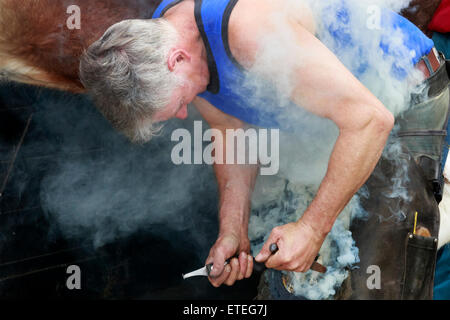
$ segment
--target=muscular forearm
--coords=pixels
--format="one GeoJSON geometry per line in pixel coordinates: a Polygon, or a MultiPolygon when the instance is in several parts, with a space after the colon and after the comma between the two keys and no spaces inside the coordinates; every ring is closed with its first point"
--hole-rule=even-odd
{"type": "Polygon", "coordinates": [[[374,118],[365,127],[355,130],[342,130],[331,155],[326,175],[321,184],[315,198],[304,214],[302,220],[314,229],[314,231],[324,236],[330,231],[337,217],[360,187],[365,183],[376,165],[380,157],[392,126],[392,120],[388,116],[383,118],[382,117],[374,118]]]}
{"type": "MultiPolygon", "coordinates": [[[[219,205],[220,234],[229,233],[235,234],[239,237],[243,236],[247,237],[249,215],[251,196],[258,171],[258,166],[254,165],[223,164],[227,158],[227,138],[226,129],[241,129],[246,126],[243,122],[229,115],[225,114],[211,105],[205,100],[198,97],[195,101],[195,105],[199,111],[213,129],[219,130],[223,139],[214,140],[214,150],[222,150],[221,159],[217,159],[214,168],[218,184],[220,200],[219,205]]],[[[215,156],[220,157],[219,153],[215,156]]]]}
{"type": "Polygon", "coordinates": [[[218,184],[219,194],[219,217],[220,227],[218,239],[211,249],[205,264],[213,263],[214,267],[209,279],[213,286],[217,287],[224,283],[231,286],[236,280],[250,277],[253,267],[253,258],[250,254],[250,243],[248,239],[248,225],[251,197],[258,170],[257,165],[243,165],[223,164],[227,158],[227,137],[226,133],[227,129],[240,129],[246,127],[243,122],[220,111],[202,98],[196,98],[195,105],[212,129],[219,130],[223,139],[214,139],[215,161],[214,168],[218,184]],[[232,258],[227,266],[229,272],[224,272],[224,261],[238,254],[238,258],[232,258]],[[221,155],[215,152],[222,149],[221,155]]]}
{"type": "Polygon", "coordinates": [[[220,198],[219,206],[220,234],[229,233],[234,233],[238,236],[247,235],[248,231],[248,223],[250,211],[250,205],[251,197],[258,169],[257,165],[224,165],[216,164],[214,167],[218,183],[220,198]]]}

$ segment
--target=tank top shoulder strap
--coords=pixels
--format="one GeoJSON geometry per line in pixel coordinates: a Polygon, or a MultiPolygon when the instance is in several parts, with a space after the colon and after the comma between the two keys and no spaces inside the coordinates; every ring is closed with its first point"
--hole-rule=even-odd
{"type": "Polygon", "coordinates": [[[152,19],[160,18],[161,17],[171,8],[179,3],[183,1],[184,0],[163,0],[158,6],[155,10],[152,16],[152,19]]]}
{"type": "Polygon", "coordinates": [[[228,23],[232,12],[238,0],[195,0],[195,16],[198,28],[204,41],[208,56],[208,63],[211,76],[210,83],[208,91],[212,93],[218,93],[221,89],[220,82],[224,80],[223,76],[233,70],[239,64],[233,65],[235,61],[229,48],[228,41],[228,23]]]}
{"type": "MultiPolygon", "coordinates": [[[[220,74],[224,71],[234,67],[240,67],[232,55],[228,43],[228,22],[232,11],[238,0],[195,0],[195,8],[194,12],[196,23],[206,48],[207,53],[208,65],[210,73],[210,82],[207,89],[210,93],[217,94],[220,90],[220,74]]],[[[163,0],[156,9],[153,15],[153,19],[162,17],[168,10],[179,3],[184,0],[163,0]]]]}

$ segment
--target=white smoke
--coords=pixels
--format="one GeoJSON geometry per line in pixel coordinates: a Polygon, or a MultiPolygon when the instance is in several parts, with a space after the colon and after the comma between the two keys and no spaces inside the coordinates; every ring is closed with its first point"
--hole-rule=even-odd
{"type": "MultiPolygon", "coordinates": [[[[158,223],[167,224],[179,229],[197,229],[205,223],[195,210],[194,203],[201,202],[207,191],[215,190],[212,172],[184,166],[181,171],[170,167],[170,151],[163,147],[154,149],[131,154],[128,145],[123,142],[112,155],[101,159],[78,159],[74,157],[60,161],[53,172],[43,180],[41,200],[47,211],[55,213],[60,224],[69,234],[78,234],[85,229],[91,229],[95,244],[98,246],[135,231],[158,223]],[[179,214],[181,208],[185,210],[184,215],[179,214]]],[[[329,157],[338,133],[336,126],[330,120],[325,120],[299,109],[295,116],[297,126],[296,130],[282,134],[280,149],[280,174],[276,177],[259,177],[253,199],[253,214],[250,219],[249,236],[252,241],[253,252],[258,252],[273,227],[299,219],[313,198],[326,171],[329,157]]],[[[342,0],[313,1],[287,0],[286,11],[296,7],[300,15],[308,12],[298,9],[303,3],[309,3],[312,14],[316,19],[316,33],[350,70],[356,72],[364,65],[366,69],[359,78],[385,105],[392,113],[397,114],[407,107],[412,85],[418,80],[400,81],[391,75],[392,66],[399,61],[384,59],[377,41],[381,35],[375,30],[369,37],[366,26],[367,6],[374,4],[399,10],[407,5],[410,1],[387,0],[351,2],[348,25],[344,25],[334,15],[329,14],[325,25],[317,19],[326,12],[330,13],[341,4],[342,0]],[[349,32],[357,45],[341,51],[325,28],[331,25],[340,26],[349,32]]],[[[356,196],[342,212],[320,251],[322,263],[328,267],[327,273],[323,275],[310,271],[303,274],[290,274],[296,295],[313,299],[330,299],[348,275],[347,269],[359,261],[357,248],[348,229],[351,217],[365,215],[356,196]]],[[[292,56],[288,46],[294,35],[282,31],[285,27],[280,23],[273,34],[261,39],[263,50],[248,78],[254,99],[261,106],[275,107],[266,103],[267,84],[252,80],[252,77],[260,75],[269,67],[279,71],[280,77],[271,81],[278,88],[283,88],[275,97],[279,107],[287,107],[289,103],[287,98],[292,91],[291,78],[292,65],[303,62],[301,56],[292,56]]],[[[399,173],[393,192],[402,192],[403,177],[399,173]]],[[[401,47],[402,34],[392,33],[393,41],[401,47]]],[[[395,158],[396,147],[392,146],[390,155],[395,158]]],[[[407,193],[400,193],[394,196],[407,197],[407,193]]],[[[361,196],[367,197],[367,190],[362,190],[361,196]]],[[[413,71],[411,66],[403,65],[406,70],[413,71]]],[[[75,124],[82,120],[74,117],[75,124]]],[[[163,143],[156,139],[152,143],[163,143]]],[[[278,22],[279,16],[272,19],[278,22]]]]}
{"type": "Polygon", "coordinates": [[[192,111],[188,122],[173,121],[167,124],[162,134],[145,146],[134,145],[116,133],[97,112],[88,113],[84,109],[92,107],[88,104],[82,105],[83,109],[77,107],[69,101],[64,101],[65,109],[53,106],[64,103],[56,99],[48,100],[34,120],[51,135],[60,137],[60,152],[42,179],[40,191],[40,199],[43,210],[57,222],[57,226],[67,238],[82,239],[97,248],[109,243],[125,238],[139,231],[151,230],[152,234],[170,239],[170,230],[177,232],[186,232],[186,238],[192,237],[196,244],[200,258],[209,250],[216,226],[215,215],[217,199],[216,185],[212,168],[206,165],[186,166],[175,166],[170,159],[173,144],[170,140],[170,134],[163,134],[184,125],[193,132],[192,123],[201,116],[192,111]],[[92,144],[92,152],[84,151],[92,144]]]}
{"type": "MultiPolygon", "coordinates": [[[[328,267],[326,274],[319,274],[313,271],[309,271],[305,273],[289,273],[289,277],[296,295],[311,299],[328,299],[334,295],[348,275],[348,268],[359,262],[358,250],[349,230],[351,217],[355,215],[364,216],[365,212],[359,207],[358,195],[354,198],[339,216],[331,231],[325,240],[320,252],[320,262],[328,267]]],[[[250,218],[249,236],[252,241],[252,249],[255,253],[259,251],[274,227],[298,220],[314,198],[318,185],[307,185],[297,182],[291,183],[281,177],[260,177],[256,186],[252,204],[254,210],[250,218]]],[[[289,175],[289,180],[294,182],[293,175],[289,175]]]]}
{"type": "MultiPolygon", "coordinates": [[[[394,6],[394,1],[373,1],[365,0],[361,2],[351,1],[336,1],[314,2],[313,11],[317,17],[321,18],[317,32],[321,40],[332,52],[336,54],[343,64],[356,75],[361,82],[396,116],[409,106],[410,95],[413,90],[417,93],[421,92],[423,88],[415,86],[423,80],[423,75],[412,66],[410,62],[411,57],[419,53],[412,52],[404,45],[405,35],[401,30],[392,28],[383,23],[383,20],[372,22],[371,17],[380,13],[369,8],[377,8],[381,10],[385,7],[393,8],[398,11],[409,3],[409,1],[401,1],[394,6]],[[342,33],[351,39],[351,45],[343,46],[341,40],[336,40],[336,35],[329,31],[331,30],[342,33]],[[389,55],[385,55],[380,45],[383,38],[389,38],[389,55]],[[393,76],[392,71],[394,69],[401,69],[410,76],[406,79],[393,76]],[[345,18],[337,19],[340,14],[345,14],[345,18]],[[342,3],[346,4],[344,13],[343,8],[342,3]]],[[[345,37],[340,33],[339,37],[345,37]]]]}
{"type": "Polygon", "coordinates": [[[365,3],[368,5],[377,5],[381,7],[389,8],[395,12],[399,12],[403,9],[409,6],[411,0],[360,0],[361,3],[365,3]]]}
{"type": "Polygon", "coordinates": [[[406,209],[401,204],[410,202],[412,197],[407,188],[407,185],[409,181],[408,171],[408,167],[410,160],[409,154],[402,152],[402,146],[398,140],[392,139],[386,145],[383,154],[384,158],[392,162],[394,166],[395,170],[393,177],[391,179],[391,185],[382,193],[386,198],[395,199],[389,207],[391,211],[392,215],[386,218],[379,215],[380,221],[387,220],[402,221],[406,219],[407,213],[403,211],[406,209]],[[396,203],[395,207],[393,203],[396,203]]]}
{"type": "MultiPolygon", "coordinates": [[[[286,2],[286,9],[292,12],[308,3],[315,21],[316,35],[343,63],[393,114],[397,115],[409,107],[411,92],[423,92],[423,88],[416,85],[424,78],[408,61],[412,54],[403,44],[403,35],[400,31],[389,29],[386,25],[369,31],[367,24],[369,6],[377,6],[391,9],[398,12],[409,5],[409,1],[380,0],[346,1],[346,18],[338,17],[337,12],[342,9],[343,0],[316,1],[291,0],[286,2]],[[380,46],[381,37],[389,35],[391,50],[396,54],[386,58],[380,46]],[[350,37],[352,45],[343,46],[329,30],[340,30],[350,37]],[[410,76],[405,79],[397,78],[392,72],[393,68],[401,69],[410,76]]],[[[276,177],[259,177],[253,198],[253,213],[250,219],[249,233],[253,252],[258,252],[274,227],[280,225],[298,220],[311,202],[326,171],[329,157],[338,134],[336,125],[300,109],[295,115],[289,113],[285,119],[295,118],[297,125],[293,131],[281,134],[280,151],[280,174],[276,177]]],[[[321,274],[311,271],[304,273],[288,273],[296,295],[312,299],[331,299],[348,275],[348,270],[359,262],[358,251],[349,229],[351,219],[355,217],[366,217],[366,213],[359,204],[359,197],[370,197],[367,188],[363,187],[340,215],[320,250],[322,263],[328,267],[327,274],[321,274]]],[[[301,56],[290,56],[289,43],[295,43],[288,38],[294,35],[285,32],[280,36],[276,32],[261,39],[262,52],[258,57],[248,78],[255,100],[261,108],[273,108],[263,101],[272,101],[267,96],[267,84],[255,81],[256,76],[264,75],[267,70],[281,70],[279,78],[270,80],[278,89],[277,106],[284,108],[289,104],[288,99],[292,91],[292,67],[302,63],[301,56]]],[[[400,143],[391,139],[383,155],[389,160],[394,161],[397,169],[391,183],[392,187],[387,189],[385,196],[406,201],[410,198],[404,184],[408,181],[407,167],[408,160],[398,157],[401,152],[400,143]]],[[[392,207],[392,219],[401,220],[405,218],[405,213],[392,207]]],[[[274,30],[282,30],[286,27],[281,23],[274,26],[274,30]]],[[[274,16],[272,20],[276,21],[279,17],[274,16]]]]}
{"type": "Polygon", "coordinates": [[[295,113],[295,121],[308,122],[310,116],[301,111],[293,112],[289,108],[294,82],[293,80],[302,75],[292,73],[304,63],[302,58],[311,54],[309,48],[298,48],[297,36],[283,17],[288,11],[289,16],[313,22],[306,23],[320,40],[358,79],[365,86],[396,116],[408,108],[412,91],[417,94],[423,93],[424,88],[418,85],[423,81],[423,74],[410,63],[411,59],[419,54],[405,46],[405,34],[397,28],[388,26],[382,13],[386,7],[398,11],[407,6],[410,1],[393,1],[381,0],[375,1],[337,0],[323,1],[303,0],[290,0],[285,2],[283,9],[266,18],[272,30],[258,40],[259,51],[242,87],[233,88],[246,96],[251,95],[252,104],[263,110],[269,111],[276,107],[284,110],[279,118],[292,124],[295,113]],[[389,44],[387,49],[380,46],[389,38],[389,44]],[[394,75],[395,72],[409,75],[394,75]],[[276,93],[272,88],[276,86],[276,93]]]}

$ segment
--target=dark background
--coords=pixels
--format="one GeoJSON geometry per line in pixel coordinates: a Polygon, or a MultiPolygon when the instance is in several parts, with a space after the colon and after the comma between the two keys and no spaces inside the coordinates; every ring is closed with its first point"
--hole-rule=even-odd
{"type": "MultiPolygon", "coordinates": [[[[86,97],[34,87],[8,83],[4,83],[0,87],[0,298],[28,298],[149,299],[251,299],[255,297],[258,279],[257,275],[232,287],[213,288],[205,277],[182,280],[181,274],[201,267],[217,235],[217,191],[203,185],[196,186],[192,201],[180,207],[179,214],[195,220],[185,229],[175,228],[169,223],[147,223],[129,233],[119,235],[99,247],[93,244],[94,230],[79,230],[69,233],[52,212],[42,206],[40,193],[43,179],[66,159],[87,157],[93,159],[108,159],[121,156],[123,151],[117,145],[123,146],[127,153],[154,152],[167,149],[168,139],[167,134],[143,146],[132,145],[113,130],[86,97]],[[70,291],[66,287],[68,265],[78,265],[81,269],[82,289],[70,291]]],[[[133,186],[127,183],[122,191],[133,197],[133,186]]],[[[197,170],[207,170],[206,178],[214,179],[211,169],[200,166],[197,170]]],[[[158,178],[164,184],[164,172],[158,178]]],[[[169,170],[184,170],[181,166],[169,170]]],[[[140,171],[137,163],[135,170],[140,171]]],[[[146,161],[153,161],[149,156],[146,161]]]]}

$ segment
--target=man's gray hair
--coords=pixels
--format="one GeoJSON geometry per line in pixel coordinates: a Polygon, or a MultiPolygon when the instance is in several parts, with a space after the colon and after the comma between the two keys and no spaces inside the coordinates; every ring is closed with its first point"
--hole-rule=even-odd
{"type": "Polygon", "coordinates": [[[80,68],[80,79],[100,111],[112,124],[116,128],[134,142],[147,142],[160,128],[153,124],[152,117],[155,111],[164,107],[169,103],[172,92],[182,81],[168,69],[167,60],[170,49],[174,47],[178,39],[178,33],[172,25],[164,18],[151,20],[125,20],[110,27],[99,40],[94,43],[86,50],[81,59],[80,68]]]}

